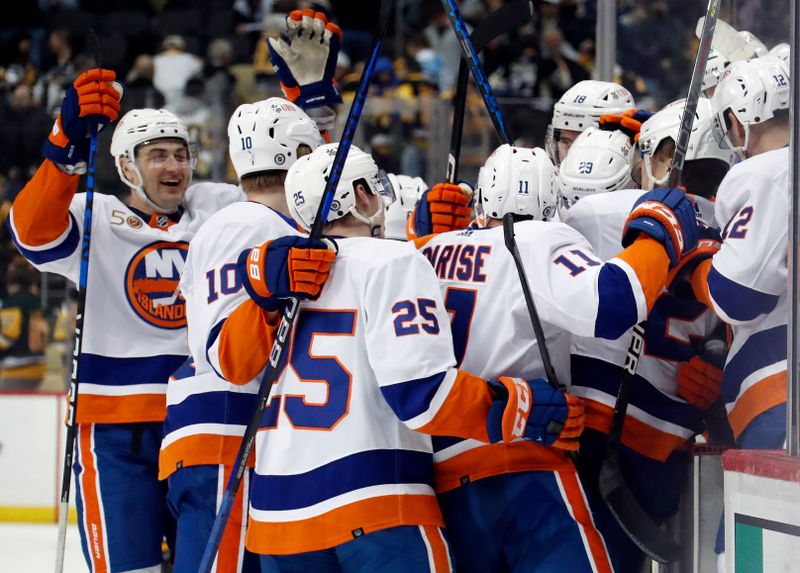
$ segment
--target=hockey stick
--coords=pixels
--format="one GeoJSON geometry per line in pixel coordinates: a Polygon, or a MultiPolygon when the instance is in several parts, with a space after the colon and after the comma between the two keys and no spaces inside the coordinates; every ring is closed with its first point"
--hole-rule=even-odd
{"type": "MultiPolygon", "coordinates": [[[[606,447],[606,456],[599,474],[599,490],[607,506],[621,527],[635,544],[652,559],[661,563],[670,563],[680,558],[680,548],[666,532],[662,530],[638,503],[632,491],[624,480],[619,460],[619,446],[640,356],[644,346],[645,320],[633,328],[633,335],[627,353],[606,447]]],[[[720,0],[709,0],[703,31],[694,66],[668,182],[670,189],[679,183],[700,93],[703,76],[717,18],[720,0]]]]}
{"type": "MultiPolygon", "coordinates": [[[[286,343],[298,315],[299,299],[290,298],[277,331],[257,396],[257,405],[243,436],[241,445],[234,464],[235,470],[230,477],[204,552],[199,571],[205,573],[210,573],[214,563],[224,531],[232,509],[234,501],[242,481],[264,410],[271,397],[271,392],[280,370],[278,366],[282,358],[286,343]]],[[[337,186],[340,180],[346,158],[352,142],[364,105],[377,60],[387,31],[394,0],[384,0],[381,7],[380,18],[380,31],[369,60],[365,66],[353,101],[349,112],[318,210],[316,214],[310,235],[311,239],[319,239],[327,219],[337,186]]]]}
{"type": "MultiPolygon", "coordinates": [[[[748,60],[757,56],[756,52],[743,36],[741,36],[737,30],[723,20],[717,19],[714,34],[711,45],[711,49],[718,51],[729,61],[748,60]]],[[[701,39],[704,28],[704,17],[701,17],[698,21],[695,31],[696,38],[701,39]]]]}
{"type": "MultiPolygon", "coordinates": [[[[491,42],[502,35],[529,22],[533,15],[532,3],[528,0],[517,0],[505,5],[490,14],[476,26],[470,35],[469,39],[475,51],[480,52],[491,42]]],[[[446,182],[453,183],[457,181],[467,96],[468,92],[469,70],[466,60],[462,57],[460,62],[455,95],[453,101],[454,110],[446,177],[446,182]]]]}
{"type": "MultiPolygon", "coordinates": [[[[453,28],[458,38],[464,52],[464,56],[491,118],[499,139],[503,144],[510,143],[500,111],[475,49],[466,35],[466,29],[458,7],[453,0],[442,0],[449,14],[453,28]]],[[[547,379],[551,386],[560,391],[565,390],[558,380],[545,341],[543,328],[536,307],[524,267],[515,240],[513,225],[513,214],[507,214],[503,219],[505,243],[513,257],[540,352],[547,379]]]]}
{"type": "MultiPolygon", "coordinates": [[[[87,167],[87,177],[85,197],[85,208],[81,249],[76,320],[68,402],[64,459],[62,469],[62,481],[59,506],[55,572],[62,573],[64,564],[66,538],[76,427],[76,416],[80,375],[80,362],[86,305],[86,296],[94,195],[98,125],[93,122],[90,126],[90,146],[87,167]]],[[[102,68],[99,41],[93,29],[88,30],[95,43],[95,54],[98,68],[102,68]]]]}

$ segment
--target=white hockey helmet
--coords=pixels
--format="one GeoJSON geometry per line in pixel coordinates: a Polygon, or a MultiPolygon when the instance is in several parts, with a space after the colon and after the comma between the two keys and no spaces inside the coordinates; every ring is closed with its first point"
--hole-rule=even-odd
{"type": "Polygon", "coordinates": [[[788,67],[790,60],[790,56],[791,50],[789,44],[784,42],[785,43],[780,43],[775,46],[769,51],[769,55],[776,57],[784,61],[788,67]]]}
{"type": "Polygon", "coordinates": [[[110,152],[113,157],[119,176],[124,183],[134,190],[141,200],[151,208],[160,213],[169,212],[151,201],[142,187],[143,178],[135,161],[135,154],[137,146],[159,139],[179,139],[184,141],[191,156],[191,168],[187,187],[191,181],[191,172],[194,168],[196,158],[187,128],[181,119],[168,110],[146,108],[130,110],[120,119],[114,130],[110,147],[110,152]],[[138,178],[138,184],[128,179],[124,173],[121,161],[123,156],[138,178]]]}
{"type": "Polygon", "coordinates": [[[240,105],[234,112],[228,124],[229,154],[236,173],[239,178],[252,173],[274,170],[286,171],[296,161],[298,145],[304,144],[310,147],[312,151],[324,143],[316,124],[302,109],[288,101],[276,96],[256,103],[240,105]]]}
{"type": "MultiPolygon", "coordinates": [[[[652,158],[662,141],[669,139],[677,143],[683,113],[686,106],[686,99],[681,99],[671,103],[656,113],[643,123],[639,134],[638,145],[651,188],[664,185],[667,181],[668,175],[656,180],[652,169],[652,158]]],[[[732,150],[724,141],[720,142],[714,135],[714,115],[710,99],[699,97],[685,156],[686,161],[702,159],[717,159],[729,164],[731,158],[732,150]]]]}
{"type": "Polygon", "coordinates": [[[600,116],[604,114],[620,113],[635,107],[635,102],[633,97],[627,89],[616,83],[596,80],[584,80],[576,84],[566,91],[554,106],[553,115],[547,134],[546,147],[549,156],[556,164],[558,156],[556,146],[558,138],[557,130],[567,130],[580,132],[592,126],[598,125],[600,116]]]}
{"type": "Polygon", "coordinates": [[[707,95],[710,90],[716,87],[725,68],[730,63],[727,57],[717,50],[711,49],[708,56],[702,82],[701,91],[707,95]]]}
{"type": "Polygon", "coordinates": [[[488,218],[500,219],[507,213],[531,217],[536,220],[549,220],[555,214],[557,200],[555,167],[543,149],[519,147],[503,144],[494,151],[480,170],[476,189],[478,198],[476,202],[477,220],[486,223],[488,218]]]}
{"type": "Polygon", "coordinates": [[[773,56],[766,56],[746,61],[735,62],[726,68],[711,101],[714,114],[714,132],[719,142],[726,141],[730,145],[727,135],[729,127],[725,113],[730,110],[744,127],[745,136],[743,145],[739,147],[730,146],[743,159],[749,142],[749,126],[764,122],[774,117],[775,111],[788,108],[790,100],[790,76],[787,62],[773,56]]]}
{"type": "Polygon", "coordinates": [[[394,190],[396,197],[395,201],[386,208],[384,225],[386,238],[404,241],[408,239],[406,226],[410,215],[424,192],[429,188],[422,178],[389,173],[388,177],[394,190]]]}
{"type": "Polygon", "coordinates": [[[559,212],[563,219],[569,207],[583,197],[594,194],[614,191],[630,187],[632,183],[631,170],[631,162],[633,154],[633,147],[629,136],[618,130],[606,131],[591,127],[580,134],[573,144],[558,170],[559,212]]]}
{"type": "MultiPolygon", "coordinates": [[[[379,168],[370,154],[364,152],[355,146],[351,145],[328,214],[327,222],[331,222],[351,214],[357,219],[369,226],[373,237],[380,232],[385,207],[394,200],[394,192],[391,183],[383,170],[379,168]],[[376,212],[371,215],[366,216],[358,212],[354,184],[363,180],[371,192],[379,196],[382,200],[376,212]]],[[[338,147],[338,143],[321,145],[310,154],[299,158],[288,170],[284,186],[288,207],[292,218],[308,232],[312,228],[334,160],[338,147]]]]}
{"type": "Polygon", "coordinates": [[[769,51],[764,43],[757,37],[749,31],[744,30],[739,32],[740,36],[744,38],[747,43],[752,49],[755,54],[755,57],[760,57],[768,55],[769,51]]]}

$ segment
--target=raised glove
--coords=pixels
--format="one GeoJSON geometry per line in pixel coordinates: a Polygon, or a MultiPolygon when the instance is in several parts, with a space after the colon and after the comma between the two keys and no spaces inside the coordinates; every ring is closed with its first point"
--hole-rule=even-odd
{"type": "Polygon", "coordinates": [[[676,266],[682,257],[697,246],[698,236],[698,225],[695,210],[691,200],[680,187],[669,189],[655,189],[642,195],[636,202],[628,217],[623,230],[622,245],[627,248],[641,233],[645,233],[663,245],[670,260],[670,268],[676,266]]]}
{"type": "Polygon", "coordinates": [[[409,238],[420,237],[434,233],[440,233],[467,228],[470,223],[472,212],[470,205],[472,198],[472,189],[465,183],[456,184],[444,183],[438,183],[430,190],[425,192],[420,199],[415,208],[410,226],[413,224],[413,233],[408,229],[409,238]]]}
{"type": "Polygon", "coordinates": [[[601,115],[598,122],[601,130],[610,131],[618,130],[629,136],[631,143],[635,143],[638,139],[642,124],[654,114],[647,110],[629,109],[622,113],[618,114],[605,114],[601,115]]]}
{"type": "Polygon", "coordinates": [[[695,356],[685,363],[681,363],[678,367],[677,377],[678,389],[678,395],[692,405],[703,410],[708,409],[720,396],[723,371],[699,357],[695,356]]]}
{"type": "Polygon", "coordinates": [[[287,99],[306,109],[333,105],[343,102],[338,88],[333,78],[342,39],[341,28],[329,22],[324,13],[307,10],[293,10],[286,19],[287,27],[286,38],[268,38],[267,43],[272,63],[280,80],[282,89],[287,99]]]}
{"type": "Polygon", "coordinates": [[[285,236],[244,251],[240,254],[237,265],[237,271],[248,294],[260,306],[268,310],[280,310],[287,298],[314,299],[318,297],[328,277],[332,263],[336,254],[334,242],[326,241],[298,236],[285,236]]]}
{"type": "Polygon", "coordinates": [[[105,69],[91,69],[79,76],[67,90],[59,113],[48,138],[43,145],[42,151],[46,158],[60,165],[71,166],[87,162],[89,158],[90,136],[90,126],[94,124],[99,127],[117,119],[119,114],[121,93],[111,85],[116,76],[114,71],[105,69]]]}
{"type": "Polygon", "coordinates": [[[529,439],[546,446],[550,446],[565,450],[576,450],[578,446],[578,438],[583,431],[585,420],[583,401],[578,397],[559,392],[542,379],[525,380],[520,378],[502,377],[488,382],[495,395],[487,420],[487,430],[491,443],[502,441],[507,443],[520,439],[529,439]]]}

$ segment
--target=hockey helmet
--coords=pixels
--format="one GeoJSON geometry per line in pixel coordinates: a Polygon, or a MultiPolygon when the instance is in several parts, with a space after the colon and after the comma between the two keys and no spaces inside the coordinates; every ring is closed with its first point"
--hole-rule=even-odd
{"type": "Polygon", "coordinates": [[[386,238],[405,241],[407,237],[406,225],[409,217],[424,192],[429,188],[422,178],[389,173],[388,177],[394,190],[396,197],[395,201],[386,208],[384,225],[386,238]]]}

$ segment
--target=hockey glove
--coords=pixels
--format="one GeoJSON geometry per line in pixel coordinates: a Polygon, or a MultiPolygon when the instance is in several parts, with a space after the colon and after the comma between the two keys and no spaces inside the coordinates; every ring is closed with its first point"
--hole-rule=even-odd
{"type": "Polygon", "coordinates": [[[631,109],[619,114],[605,114],[600,116],[599,121],[599,126],[601,130],[610,131],[618,130],[628,135],[632,143],[637,143],[642,124],[654,114],[647,110],[641,110],[631,109]]]}
{"type": "Polygon", "coordinates": [[[267,310],[281,310],[286,298],[295,298],[304,300],[317,298],[328,277],[336,252],[335,242],[298,236],[285,236],[244,251],[240,254],[237,265],[237,272],[248,294],[258,305],[267,310]]]}
{"type": "Polygon", "coordinates": [[[59,113],[48,138],[43,145],[42,151],[46,158],[57,164],[65,166],[77,166],[88,161],[90,144],[90,125],[95,124],[101,126],[118,118],[120,107],[121,93],[111,85],[116,76],[114,71],[103,69],[91,69],[79,76],[67,90],[59,113]]]}
{"type": "Polygon", "coordinates": [[[698,230],[700,238],[695,249],[682,257],[677,265],[670,271],[667,281],[667,287],[674,296],[681,300],[696,300],[691,285],[691,278],[694,271],[700,263],[711,258],[719,251],[721,244],[719,233],[715,228],[701,226],[698,230]]]}
{"type": "Polygon", "coordinates": [[[681,363],[678,367],[677,377],[678,389],[677,394],[690,404],[702,410],[708,409],[720,397],[723,371],[699,357],[695,356],[685,363],[681,363]]]}
{"type": "Polygon", "coordinates": [[[645,233],[663,245],[670,260],[670,268],[676,266],[682,257],[697,247],[698,235],[698,225],[695,210],[691,200],[680,187],[656,189],[642,195],[636,202],[628,217],[623,230],[622,245],[627,248],[641,233],[645,233]]]}
{"type": "Polygon", "coordinates": [[[472,212],[470,205],[472,198],[472,189],[467,183],[456,184],[440,183],[435,185],[432,189],[424,193],[417,204],[413,213],[413,218],[409,223],[408,234],[410,239],[420,237],[434,233],[440,233],[467,228],[470,223],[472,212]]]}
{"type": "Polygon", "coordinates": [[[335,105],[343,102],[334,78],[334,74],[342,38],[341,29],[333,23],[329,23],[324,13],[308,10],[293,10],[286,19],[287,27],[286,38],[268,38],[267,43],[272,63],[280,80],[282,89],[287,99],[306,109],[335,105]]]}
{"type": "Polygon", "coordinates": [[[585,420],[583,401],[577,397],[554,390],[544,379],[527,380],[519,378],[501,377],[487,382],[495,395],[487,420],[487,431],[491,442],[510,442],[520,439],[529,439],[546,446],[550,446],[565,450],[576,450],[578,446],[578,438],[583,431],[585,420]]]}

